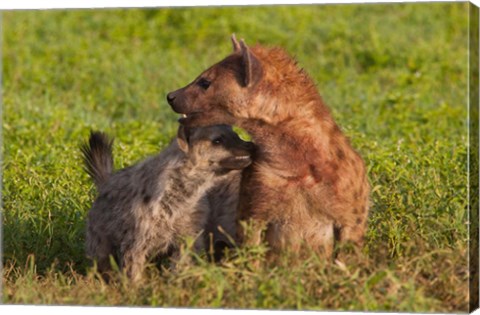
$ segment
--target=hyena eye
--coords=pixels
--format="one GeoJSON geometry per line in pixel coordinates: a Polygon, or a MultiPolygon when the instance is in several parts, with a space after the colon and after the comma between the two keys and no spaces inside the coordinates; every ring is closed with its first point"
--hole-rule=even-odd
{"type": "Polygon", "coordinates": [[[221,137],[217,137],[219,138],[214,138],[216,139],[212,140],[212,144],[217,145],[219,145],[223,143],[223,139],[221,137]]]}
{"type": "Polygon", "coordinates": [[[200,78],[200,79],[197,83],[199,86],[205,90],[207,90],[211,83],[211,82],[206,79],[202,78],[200,78]]]}

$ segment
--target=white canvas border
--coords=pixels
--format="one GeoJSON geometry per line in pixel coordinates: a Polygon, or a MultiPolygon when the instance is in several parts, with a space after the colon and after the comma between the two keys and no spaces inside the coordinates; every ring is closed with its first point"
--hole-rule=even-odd
{"type": "MultiPolygon", "coordinates": [[[[424,0],[405,0],[401,1],[389,0],[378,1],[372,0],[313,0],[309,1],[279,0],[246,0],[242,1],[236,0],[179,0],[173,1],[145,0],[71,0],[67,2],[59,0],[12,0],[0,2],[0,10],[50,9],[87,8],[118,8],[141,7],[176,7],[199,6],[232,6],[245,5],[314,4],[337,4],[360,3],[376,3],[441,2],[466,2],[455,0],[438,0],[434,1],[424,0]]],[[[58,315],[67,313],[71,315],[83,315],[87,311],[89,315],[104,314],[128,315],[137,314],[140,310],[142,315],[156,314],[160,313],[165,314],[195,314],[204,315],[227,314],[231,315],[240,314],[258,315],[263,314],[273,315],[278,314],[286,315],[299,314],[299,311],[255,310],[241,310],[164,308],[130,307],[66,306],[10,305],[0,305],[0,314],[17,314],[58,315]]],[[[369,312],[363,312],[363,314],[388,315],[399,313],[369,312]]],[[[329,312],[319,311],[314,314],[333,314],[338,312],[329,312]]],[[[480,7],[480,0],[471,0],[470,2],[480,7]]],[[[359,312],[340,312],[344,315],[359,314],[359,312]]],[[[478,310],[473,313],[479,315],[480,311],[478,310]]]]}

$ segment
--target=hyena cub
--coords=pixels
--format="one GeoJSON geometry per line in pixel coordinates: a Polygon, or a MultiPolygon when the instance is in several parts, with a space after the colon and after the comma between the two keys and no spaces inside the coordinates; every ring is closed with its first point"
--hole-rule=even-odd
{"type": "MultiPolygon", "coordinates": [[[[198,204],[207,191],[226,178],[231,171],[240,170],[251,164],[250,153],[253,148],[251,143],[242,141],[230,126],[219,125],[205,128],[179,128],[176,141],[172,141],[169,147],[159,154],[132,166],[113,173],[112,142],[104,133],[92,132],[88,143],[82,147],[87,171],[97,185],[98,195],[88,215],[87,222],[86,247],[87,256],[97,261],[98,270],[106,276],[110,266],[110,254],[114,257],[130,278],[135,281],[140,278],[147,259],[173,252],[178,248],[180,238],[187,236],[198,236],[205,227],[209,215],[210,207],[198,204]]],[[[194,245],[196,251],[204,248],[204,238],[199,237],[194,245]]]]}

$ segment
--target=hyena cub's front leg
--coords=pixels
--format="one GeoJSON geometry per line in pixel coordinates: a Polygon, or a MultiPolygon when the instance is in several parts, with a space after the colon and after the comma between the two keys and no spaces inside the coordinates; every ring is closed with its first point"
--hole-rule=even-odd
{"type": "Polygon", "coordinates": [[[97,271],[103,276],[104,280],[109,281],[109,277],[108,273],[111,268],[110,256],[115,252],[114,248],[112,244],[107,237],[98,234],[93,232],[87,234],[86,241],[87,249],[87,256],[88,256],[96,261],[97,271]]]}
{"type": "Polygon", "coordinates": [[[123,258],[121,262],[122,268],[125,272],[128,277],[134,282],[138,282],[142,278],[142,274],[145,266],[147,255],[146,250],[139,247],[132,246],[123,252],[123,258]]]}

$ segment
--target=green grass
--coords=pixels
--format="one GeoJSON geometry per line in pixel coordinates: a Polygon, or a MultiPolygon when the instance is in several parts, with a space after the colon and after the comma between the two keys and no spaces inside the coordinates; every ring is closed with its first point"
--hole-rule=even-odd
{"type": "Polygon", "coordinates": [[[443,312],[468,310],[467,119],[467,25],[468,5],[464,3],[425,3],[421,4],[387,4],[160,9],[23,11],[3,13],[3,239],[3,299],[5,303],[180,306],[201,307],[443,312]],[[276,266],[253,268],[250,261],[263,257],[264,248],[242,248],[222,265],[213,265],[200,258],[173,272],[151,269],[147,281],[141,286],[135,287],[120,279],[107,286],[97,279],[83,255],[85,216],[95,196],[94,187],[82,169],[79,146],[88,136],[90,129],[100,129],[116,137],[114,152],[116,167],[126,166],[164,148],[176,131],[176,117],[165,101],[166,93],[186,84],[205,68],[227,55],[231,49],[229,38],[231,32],[251,43],[283,46],[311,74],[337,121],[367,162],[372,189],[372,203],[366,247],[361,255],[347,255],[345,268],[330,264],[313,254],[300,258],[286,255],[276,266]]]}

